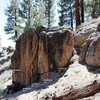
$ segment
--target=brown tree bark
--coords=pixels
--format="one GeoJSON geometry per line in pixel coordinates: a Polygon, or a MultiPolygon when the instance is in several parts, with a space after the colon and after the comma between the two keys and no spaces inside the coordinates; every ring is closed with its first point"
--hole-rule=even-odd
{"type": "Polygon", "coordinates": [[[81,24],[80,17],[79,4],[80,6],[79,0],[75,0],[76,6],[76,27],[81,24]]]}
{"type": "Polygon", "coordinates": [[[100,92],[100,83],[97,83],[95,80],[93,83],[87,86],[82,88],[81,90],[81,88],[79,89],[74,90],[74,89],[70,91],[69,92],[67,95],[61,96],[54,99],[55,100],[74,100],[83,98],[91,96],[95,94],[96,93],[100,92]]]}
{"type": "Polygon", "coordinates": [[[84,0],[81,0],[81,21],[83,24],[84,20],[84,0]]]}
{"type": "MultiPolygon", "coordinates": [[[[15,21],[16,21],[17,21],[17,9],[15,7],[15,21]]],[[[18,33],[16,29],[15,31],[15,37],[17,38],[18,37],[18,33]]],[[[15,22],[15,27],[17,27],[17,26],[16,22],[15,22]]]]}

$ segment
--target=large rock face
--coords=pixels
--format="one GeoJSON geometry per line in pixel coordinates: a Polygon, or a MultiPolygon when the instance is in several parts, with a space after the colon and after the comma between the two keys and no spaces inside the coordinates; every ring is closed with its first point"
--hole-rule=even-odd
{"type": "Polygon", "coordinates": [[[84,62],[89,65],[92,66],[96,67],[100,67],[100,51],[99,53],[100,47],[100,24],[98,24],[96,31],[89,36],[85,44],[82,46],[80,54],[80,62],[84,62]]]}
{"type": "Polygon", "coordinates": [[[100,25],[99,23],[97,29],[96,33],[92,34],[88,40],[89,41],[91,41],[86,53],[85,60],[87,64],[92,66],[99,67],[100,67],[100,25]]]}
{"type": "MultiPolygon", "coordinates": [[[[98,37],[96,38],[98,39],[94,39],[89,46],[89,47],[86,53],[85,60],[87,64],[93,66],[100,67],[100,36],[98,37]]],[[[99,32],[99,34],[100,34],[100,33],[99,32]]]]}
{"type": "Polygon", "coordinates": [[[79,27],[79,30],[78,28],[75,34],[75,46],[80,47],[87,41],[88,37],[96,31],[97,27],[98,23],[99,25],[100,19],[100,18],[96,19],[95,19],[89,22],[87,22],[83,24],[79,27]]]}
{"type": "Polygon", "coordinates": [[[42,77],[43,79],[47,79],[49,78],[49,74],[48,73],[52,71],[56,71],[59,69],[57,68],[67,67],[67,63],[68,64],[70,59],[72,55],[74,43],[74,39],[73,34],[69,29],[65,27],[55,28],[47,29],[43,27],[38,27],[36,30],[30,29],[26,32],[20,36],[16,43],[16,49],[12,57],[12,58],[13,80],[14,82],[19,83],[25,86],[37,81],[42,77]]]}

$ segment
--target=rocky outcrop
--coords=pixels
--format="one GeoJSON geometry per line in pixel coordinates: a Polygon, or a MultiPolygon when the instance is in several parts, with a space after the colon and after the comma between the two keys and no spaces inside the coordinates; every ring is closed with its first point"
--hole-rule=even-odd
{"type": "Polygon", "coordinates": [[[92,41],[86,41],[88,42],[84,43],[80,49],[80,53],[79,56],[80,54],[79,62],[84,63],[85,63],[85,59],[86,53],[91,42],[92,41]]]}
{"type": "Polygon", "coordinates": [[[100,24],[98,24],[96,31],[89,36],[85,44],[82,46],[80,54],[80,62],[84,62],[89,65],[91,66],[100,67],[100,52],[99,54],[100,46],[100,24]]]}
{"type": "Polygon", "coordinates": [[[99,17],[98,19],[94,19],[91,21],[85,23],[80,26],[78,30],[77,28],[77,31],[75,33],[75,46],[80,47],[87,41],[88,37],[96,31],[97,27],[98,23],[99,25],[100,19],[99,17]]]}
{"type": "Polygon", "coordinates": [[[92,66],[99,67],[100,67],[100,51],[99,53],[100,49],[100,33],[99,28],[100,30],[100,25],[99,23],[97,30],[97,32],[91,36],[88,40],[91,41],[92,39],[92,42],[90,44],[86,53],[85,60],[87,64],[92,66]]]}
{"type": "Polygon", "coordinates": [[[68,64],[72,55],[74,43],[73,33],[66,27],[54,28],[47,29],[43,27],[38,27],[36,30],[32,29],[30,29],[26,32],[20,36],[20,37],[16,42],[16,48],[14,53],[12,57],[12,63],[13,75],[13,80],[15,83],[19,83],[24,86],[28,85],[34,82],[36,82],[41,79],[48,79],[49,77],[49,72],[53,71],[57,71],[58,69],[63,67],[67,67],[68,64]]]}

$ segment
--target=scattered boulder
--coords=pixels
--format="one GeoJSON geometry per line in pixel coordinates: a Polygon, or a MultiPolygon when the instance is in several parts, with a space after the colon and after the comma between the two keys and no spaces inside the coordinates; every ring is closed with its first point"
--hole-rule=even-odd
{"type": "Polygon", "coordinates": [[[73,34],[71,30],[64,26],[65,27],[58,27],[47,29],[44,27],[39,27],[35,29],[37,30],[31,29],[30,29],[26,32],[20,36],[20,37],[16,42],[16,46],[15,51],[11,59],[13,72],[13,81],[16,83],[20,83],[20,84],[25,86],[30,84],[34,82],[36,82],[40,79],[48,79],[49,77],[49,72],[53,71],[53,72],[58,70],[58,68],[60,68],[67,67],[67,66],[69,63],[70,59],[72,55],[74,43],[74,39],[73,34]]]}
{"type": "Polygon", "coordinates": [[[79,30],[78,30],[75,36],[75,46],[80,47],[84,44],[89,36],[94,32],[95,32],[95,27],[94,29],[92,28],[87,28],[87,26],[85,30],[84,28],[79,30]],[[80,32],[80,30],[81,30],[81,31],[80,32]],[[77,35],[77,33],[78,33],[78,34],[77,35]]]}
{"type": "Polygon", "coordinates": [[[77,28],[77,31],[75,33],[75,46],[77,47],[81,47],[87,40],[90,35],[96,31],[97,27],[98,23],[99,25],[100,19],[100,18],[96,19],[91,20],[93,21],[87,22],[85,23],[80,26],[78,30],[77,28]]]}
{"type": "Polygon", "coordinates": [[[80,52],[80,62],[83,62],[91,66],[100,67],[100,52],[99,54],[100,46],[100,24],[98,24],[96,31],[89,36],[87,40],[84,44],[84,46],[83,44],[80,52]]]}
{"type": "Polygon", "coordinates": [[[89,42],[84,43],[80,49],[80,53],[79,56],[80,54],[79,61],[81,63],[85,63],[85,59],[86,53],[91,42],[92,41],[87,41],[89,42]]]}
{"type": "Polygon", "coordinates": [[[87,52],[86,53],[85,60],[87,64],[93,66],[100,67],[100,51],[99,53],[100,49],[100,36],[98,37],[96,38],[98,39],[94,39],[89,46],[87,52]]]}

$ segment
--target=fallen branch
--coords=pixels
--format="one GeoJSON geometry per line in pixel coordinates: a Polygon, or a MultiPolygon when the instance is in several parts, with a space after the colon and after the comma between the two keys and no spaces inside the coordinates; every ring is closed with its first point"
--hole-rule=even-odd
{"type": "Polygon", "coordinates": [[[85,87],[78,89],[72,90],[74,91],[68,91],[70,92],[66,95],[54,98],[54,100],[72,100],[81,99],[82,98],[91,96],[99,92],[100,92],[100,83],[97,83],[97,81],[94,81],[93,83],[85,87]]]}

